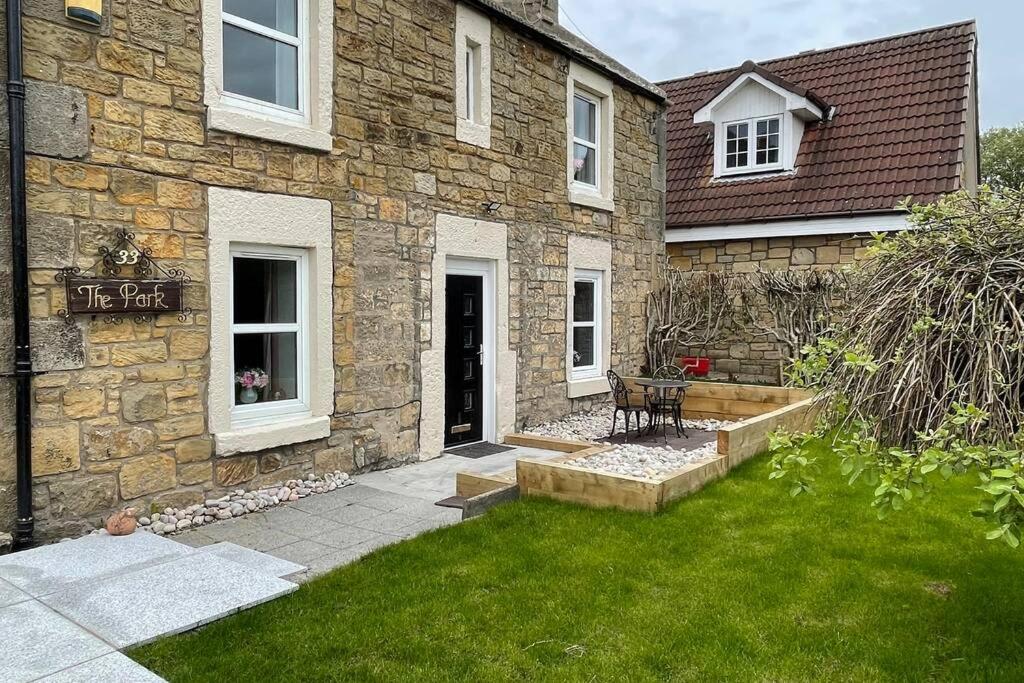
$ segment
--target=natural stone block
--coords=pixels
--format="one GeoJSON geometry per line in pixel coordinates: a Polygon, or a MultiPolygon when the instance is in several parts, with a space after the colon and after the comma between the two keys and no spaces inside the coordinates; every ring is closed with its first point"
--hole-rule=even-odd
{"type": "Polygon", "coordinates": [[[156,178],[152,175],[120,169],[114,169],[111,178],[111,191],[117,200],[123,204],[134,205],[156,205],[156,178]]]}
{"type": "Polygon", "coordinates": [[[112,347],[111,362],[114,366],[119,367],[152,363],[164,363],[167,359],[167,345],[162,341],[116,345],[112,347]]]}
{"type": "Polygon", "coordinates": [[[176,457],[179,462],[184,463],[199,462],[209,460],[212,455],[212,450],[213,444],[211,440],[205,439],[194,439],[178,443],[175,448],[176,457]]]}
{"type": "Polygon", "coordinates": [[[75,324],[70,324],[62,320],[35,320],[30,323],[31,332],[33,369],[39,372],[80,369],[85,366],[85,358],[82,328],[75,324]]]}
{"type": "Polygon", "coordinates": [[[171,88],[163,84],[126,77],[123,81],[123,93],[126,98],[146,104],[157,106],[170,106],[172,102],[172,93],[171,88]]]}
{"type": "Polygon", "coordinates": [[[135,47],[119,41],[107,40],[100,40],[97,46],[96,57],[98,65],[102,68],[109,71],[142,78],[150,78],[153,73],[153,57],[150,51],[135,47]]]}
{"type": "Polygon", "coordinates": [[[77,388],[65,390],[63,395],[64,415],[69,418],[74,419],[97,416],[103,413],[105,405],[105,398],[103,389],[97,388],[77,388]]]}
{"type": "Polygon", "coordinates": [[[158,435],[159,441],[172,441],[188,437],[201,435],[205,430],[205,418],[201,415],[190,415],[162,421],[155,423],[154,427],[158,435]]]}
{"type": "Polygon", "coordinates": [[[209,344],[209,336],[207,330],[173,330],[170,336],[170,358],[180,360],[194,360],[206,356],[209,344]]]}
{"type": "Polygon", "coordinates": [[[163,387],[147,384],[143,384],[124,389],[121,393],[121,400],[124,419],[129,422],[140,422],[160,419],[167,415],[167,400],[163,387]]]}
{"type": "Polygon", "coordinates": [[[88,461],[99,462],[114,459],[121,459],[145,454],[152,449],[156,442],[156,436],[154,432],[146,428],[135,426],[123,427],[116,423],[115,417],[115,424],[109,424],[87,425],[84,430],[84,440],[85,456],[88,461]]]}
{"type": "Polygon", "coordinates": [[[253,479],[257,473],[257,459],[252,456],[226,458],[216,462],[216,481],[218,485],[228,487],[234,486],[253,479]]]}
{"type": "Polygon", "coordinates": [[[107,170],[101,167],[75,163],[66,162],[53,164],[53,178],[66,187],[99,191],[105,191],[109,185],[109,179],[107,170]]]}
{"type": "Polygon", "coordinates": [[[53,482],[49,485],[50,497],[50,513],[56,517],[81,517],[113,509],[118,504],[117,481],[114,475],[102,475],[88,478],[53,482]]]}
{"type": "Polygon", "coordinates": [[[314,456],[314,471],[318,474],[322,474],[339,470],[345,472],[350,472],[354,469],[353,450],[351,447],[338,447],[317,452],[314,456]]]}
{"type": "Polygon", "coordinates": [[[212,464],[208,462],[202,462],[198,463],[182,464],[178,466],[178,480],[181,485],[193,485],[207,483],[212,481],[212,464]]]}
{"type": "Polygon", "coordinates": [[[75,254],[75,224],[72,219],[50,214],[31,212],[27,218],[29,264],[30,268],[47,268],[58,269],[73,264],[75,254]]]}
{"type": "Polygon", "coordinates": [[[810,265],[815,263],[815,253],[812,249],[801,247],[793,249],[791,258],[793,265],[810,265]]]}
{"type": "MultiPolygon", "coordinates": [[[[78,158],[86,156],[89,149],[89,120],[85,95],[77,88],[34,81],[28,81],[26,88],[26,146],[29,153],[62,158],[78,158]]],[[[8,132],[5,126],[0,137],[2,144],[7,145],[8,132]]],[[[3,120],[7,118],[6,97],[2,108],[3,120]]]]}
{"type": "Polygon", "coordinates": [[[168,455],[158,454],[138,458],[124,462],[119,473],[121,496],[125,501],[149,494],[173,488],[176,484],[176,464],[174,458],[168,455]]]}
{"type": "Polygon", "coordinates": [[[57,426],[34,427],[32,431],[32,468],[34,476],[43,476],[79,470],[80,466],[79,424],[71,422],[57,426]]]}
{"type": "Polygon", "coordinates": [[[147,110],[144,115],[144,124],[143,133],[150,138],[200,144],[205,143],[205,135],[201,120],[195,116],[168,111],[158,110],[147,110]]]}

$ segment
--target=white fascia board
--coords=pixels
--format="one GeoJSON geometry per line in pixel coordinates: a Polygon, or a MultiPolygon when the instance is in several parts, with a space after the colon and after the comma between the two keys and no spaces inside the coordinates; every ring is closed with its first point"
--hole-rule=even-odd
{"type": "Polygon", "coordinates": [[[911,225],[906,221],[906,214],[894,213],[890,214],[799,220],[774,221],[761,223],[727,224],[686,228],[667,228],[665,239],[666,243],[676,243],[800,236],[834,234],[866,234],[874,232],[890,232],[911,229],[911,225]]]}
{"type": "Polygon", "coordinates": [[[819,120],[824,117],[824,112],[805,97],[796,94],[766,79],[755,73],[750,72],[741,74],[715,98],[694,113],[694,124],[711,122],[714,109],[726,101],[748,82],[753,81],[784,98],[786,102],[786,110],[806,120],[819,120]]]}

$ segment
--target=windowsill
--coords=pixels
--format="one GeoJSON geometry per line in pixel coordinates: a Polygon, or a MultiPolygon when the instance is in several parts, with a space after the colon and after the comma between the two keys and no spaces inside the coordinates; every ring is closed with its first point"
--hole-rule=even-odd
{"type": "Polygon", "coordinates": [[[302,443],[328,437],[330,433],[330,418],[326,416],[291,419],[214,434],[216,455],[223,456],[260,451],[291,444],[302,443]]]}
{"type": "Polygon", "coordinates": [[[587,378],[571,379],[567,384],[567,393],[569,399],[582,397],[611,392],[610,386],[606,377],[599,376],[591,378],[587,378]]]}
{"type": "Polygon", "coordinates": [[[569,199],[570,203],[600,210],[614,212],[614,201],[602,195],[592,191],[588,191],[570,187],[569,190],[569,199]]]}
{"type": "Polygon", "coordinates": [[[304,124],[274,118],[217,104],[208,106],[208,125],[211,130],[233,133],[322,151],[331,151],[333,147],[333,136],[328,132],[314,129],[304,124]]]}
{"type": "Polygon", "coordinates": [[[456,139],[461,142],[490,150],[491,144],[491,128],[489,124],[475,122],[468,119],[457,118],[456,139]]]}

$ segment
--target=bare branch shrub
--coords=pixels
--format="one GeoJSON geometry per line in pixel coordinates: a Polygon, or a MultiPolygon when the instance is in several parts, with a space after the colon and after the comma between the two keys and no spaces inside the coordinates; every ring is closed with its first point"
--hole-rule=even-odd
{"type": "Polygon", "coordinates": [[[804,347],[815,343],[821,337],[830,335],[837,321],[845,299],[848,282],[848,276],[842,271],[784,271],[758,271],[741,277],[741,316],[754,337],[767,337],[783,345],[791,367],[799,358],[804,347]]]}
{"type": "Polygon", "coordinates": [[[974,406],[988,417],[973,424],[970,443],[1011,444],[1020,431],[1024,414],[1024,192],[1010,191],[997,195],[983,188],[977,198],[961,193],[947,197],[935,205],[914,207],[911,219],[918,229],[885,236],[873,248],[873,256],[862,265],[853,286],[852,305],[822,381],[826,396],[842,405],[847,425],[853,421],[872,425],[875,438],[881,443],[909,447],[921,444],[921,435],[939,428],[959,407],[974,406]]]}
{"type": "Polygon", "coordinates": [[[697,347],[705,354],[708,344],[717,338],[724,322],[731,316],[736,291],[735,280],[722,273],[682,271],[670,266],[666,258],[661,271],[661,285],[648,296],[647,357],[650,371],[675,361],[682,348],[697,347]]]}

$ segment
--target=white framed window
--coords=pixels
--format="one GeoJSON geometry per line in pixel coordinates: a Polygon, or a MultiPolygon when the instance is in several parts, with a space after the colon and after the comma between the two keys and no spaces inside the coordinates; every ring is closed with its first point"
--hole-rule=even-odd
{"type": "Polygon", "coordinates": [[[467,43],[465,51],[465,67],[467,75],[464,92],[466,116],[467,120],[472,123],[481,123],[480,84],[480,45],[467,38],[467,43]]]}
{"type": "Polygon", "coordinates": [[[209,222],[210,376],[207,405],[210,428],[218,455],[252,452],[329,437],[335,390],[333,294],[333,228],[331,203],[325,200],[211,187],[208,192],[209,222]],[[246,383],[239,384],[239,374],[251,372],[246,383]],[[250,378],[266,376],[266,382],[253,383],[250,378]]]}
{"type": "Polygon", "coordinates": [[[231,415],[234,427],[266,423],[284,417],[309,416],[309,369],[308,256],[305,250],[284,247],[231,245],[230,310],[230,380],[233,384],[231,415]]]}
{"type": "Polygon", "coordinates": [[[600,100],[578,90],[574,93],[573,112],[573,182],[588,189],[598,190],[600,184],[600,119],[599,115],[600,100]]]}
{"type": "Polygon", "coordinates": [[[203,0],[203,12],[205,100],[210,128],[325,151],[332,149],[331,127],[333,106],[334,4],[332,0],[203,0]]]}
{"type": "Polygon", "coordinates": [[[307,77],[309,66],[307,0],[223,0],[222,22],[224,98],[236,106],[271,115],[304,120],[308,105],[307,77]]]}
{"type": "Polygon", "coordinates": [[[570,203],[607,211],[614,211],[614,108],[613,87],[609,78],[571,61],[567,86],[566,140],[567,144],[567,178],[570,203]]]}
{"type": "Polygon", "coordinates": [[[573,380],[599,377],[602,373],[602,325],[603,271],[576,269],[573,280],[572,313],[571,323],[572,365],[571,376],[573,380]]]}
{"type": "Polygon", "coordinates": [[[754,171],[765,171],[778,169],[782,167],[781,151],[782,147],[782,116],[772,116],[724,123],[724,174],[754,171]]]}
{"type": "Polygon", "coordinates": [[[491,148],[491,25],[488,17],[461,3],[456,6],[455,57],[456,140],[483,148],[491,148]]]}

